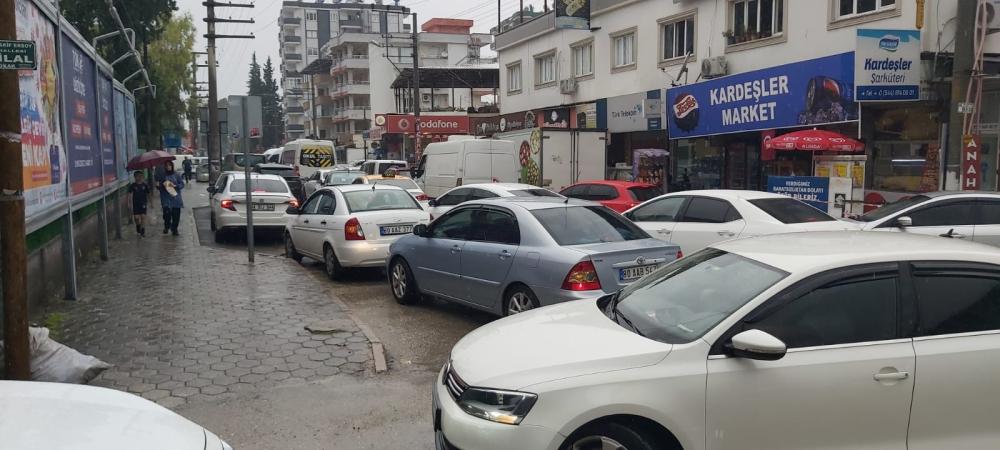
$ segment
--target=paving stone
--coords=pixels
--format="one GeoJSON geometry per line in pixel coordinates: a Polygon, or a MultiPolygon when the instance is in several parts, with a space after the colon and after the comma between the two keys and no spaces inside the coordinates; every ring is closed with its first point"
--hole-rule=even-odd
{"type": "Polygon", "coordinates": [[[156,389],[143,393],[142,397],[148,400],[155,401],[168,397],[170,395],[170,391],[161,389],[156,389]]]}

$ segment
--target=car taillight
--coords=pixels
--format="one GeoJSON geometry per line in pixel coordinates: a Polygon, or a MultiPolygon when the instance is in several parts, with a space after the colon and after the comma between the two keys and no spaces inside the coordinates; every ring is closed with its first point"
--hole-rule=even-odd
{"type": "Polygon", "coordinates": [[[290,206],[294,208],[298,208],[300,205],[298,200],[293,198],[293,199],[288,200],[287,202],[290,206]]]}
{"type": "Polygon", "coordinates": [[[573,291],[601,290],[601,284],[595,267],[590,259],[578,262],[567,275],[562,285],[562,289],[573,291]]]}
{"type": "Polygon", "coordinates": [[[463,179],[460,177],[456,179],[456,187],[458,186],[462,186],[463,179]]]}
{"type": "Polygon", "coordinates": [[[230,199],[223,199],[225,200],[221,200],[220,204],[221,208],[226,209],[233,211],[237,211],[234,204],[236,203],[232,200],[230,199]]]}
{"type": "Polygon", "coordinates": [[[345,239],[349,241],[358,240],[365,240],[365,236],[360,224],[357,218],[351,217],[345,224],[345,239]]]}
{"type": "Polygon", "coordinates": [[[676,254],[676,259],[680,259],[684,257],[682,250],[678,250],[676,254]]]}
{"type": "Polygon", "coordinates": [[[422,193],[415,196],[416,200],[421,201],[428,201],[430,198],[426,194],[422,193]]]}

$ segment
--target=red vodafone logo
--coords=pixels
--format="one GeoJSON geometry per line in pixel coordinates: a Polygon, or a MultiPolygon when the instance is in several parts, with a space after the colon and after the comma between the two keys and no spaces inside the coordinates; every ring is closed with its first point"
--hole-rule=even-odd
{"type": "MultiPolygon", "coordinates": [[[[422,116],[420,119],[420,134],[468,134],[470,129],[470,121],[468,116],[422,116]]],[[[413,133],[415,120],[412,115],[391,115],[386,117],[386,131],[389,133],[413,133]]]]}

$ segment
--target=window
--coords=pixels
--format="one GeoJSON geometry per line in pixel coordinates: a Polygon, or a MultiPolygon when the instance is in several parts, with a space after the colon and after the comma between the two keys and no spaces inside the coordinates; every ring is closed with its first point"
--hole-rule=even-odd
{"type": "Polygon", "coordinates": [[[308,200],[302,208],[301,211],[302,214],[315,214],[319,204],[321,200],[326,194],[318,193],[308,199],[308,200]]]}
{"type": "MultiPolygon", "coordinates": [[[[264,192],[271,193],[288,193],[288,188],[286,183],[281,180],[267,179],[252,178],[250,183],[252,191],[255,193],[260,193],[264,192]]],[[[246,188],[246,184],[245,179],[237,179],[232,181],[229,188],[231,192],[245,192],[246,188]]]]}
{"type": "Polygon", "coordinates": [[[498,197],[497,195],[491,192],[481,189],[472,189],[468,197],[468,200],[476,200],[494,198],[498,197]]]}
{"type": "Polygon", "coordinates": [[[995,330],[1000,330],[1000,278],[995,270],[977,269],[943,270],[917,263],[914,272],[914,286],[917,295],[918,317],[918,335],[924,336],[995,330]]]}
{"type": "Polygon", "coordinates": [[[308,48],[307,51],[308,55],[317,56],[318,56],[318,52],[319,53],[317,48],[308,48]]]}
{"type": "Polygon", "coordinates": [[[455,206],[467,200],[472,189],[457,189],[459,190],[452,191],[436,200],[437,206],[455,206]]]}
{"type": "Polygon", "coordinates": [[[596,184],[595,185],[591,185],[587,196],[588,200],[599,201],[613,200],[618,198],[618,192],[615,187],[596,184]]]}
{"type": "Polygon", "coordinates": [[[612,69],[617,69],[628,68],[635,65],[636,59],[636,35],[635,28],[612,36],[612,69]]]}
{"type": "Polygon", "coordinates": [[[556,73],[555,52],[550,52],[545,54],[536,56],[534,58],[535,80],[535,86],[541,86],[556,82],[556,73]]]}
{"type": "Polygon", "coordinates": [[[729,19],[732,27],[726,34],[730,45],[753,41],[779,35],[783,32],[784,20],[784,0],[748,0],[734,1],[730,0],[731,11],[729,19]]]}
{"type": "Polygon", "coordinates": [[[472,223],[472,212],[479,208],[466,208],[446,214],[433,223],[431,233],[431,238],[465,240],[472,223]]]}
{"type": "Polygon", "coordinates": [[[316,213],[320,215],[333,215],[335,211],[335,199],[330,195],[325,194],[321,196],[316,213]]]}
{"type": "Polygon", "coordinates": [[[590,185],[582,184],[581,185],[577,185],[564,189],[561,193],[561,195],[568,197],[580,199],[587,199],[587,191],[590,185]]]}
{"type": "Polygon", "coordinates": [[[980,201],[978,206],[980,214],[980,217],[977,225],[996,225],[1000,224],[1000,201],[992,200],[987,200],[983,201],[980,201]]]}
{"type": "Polygon", "coordinates": [[[606,207],[600,206],[572,206],[533,210],[532,214],[560,246],[577,245],[607,242],[617,242],[651,238],[647,234],[632,223],[606,207]]]}
{"type": "Polygon", "coordinates": [[[734,218],[730,213],[731,206],[727,201],[701,197],[693,197],[682,218],[682,222],[717,223],[725,223],[739,218],[738,215],[734,218]]]}
{"type": "Polygon", "coordinates": [[[861,15],[889,10],[896,8],[896,0],[838,0],[838,4],[837,15],[838,19],[847,18],[852,16],[861,15]]]}
{"type": "Polygon", "coordinates": [[[749,202],[769,215],[785,224],[792,224],[812,222],[835,221],[836,219],[809,205],[798,200],[790,198],[770,198],[768,199],[761,199],[749,200],[749,202]]]}
{"type": "Polygon", "coordinates": [[[671,222],[675,221],[680,210],[688,197],[671,197],[659,200],[639,208],[632,213],[632,220],[639,222],[671,222]]]}
{"type": "Polygon", "coordinates": [[[351,213],[370,211],[377,211],[407,209],[422,209],[413,197],[408,192],[401,190],[379,190],[365,189],[363,190],[344,192],[343,194],[347,205],[351,213]]]}
{"type": "Polygon", "coordinates": [[[370,180],[370,184],[383,185],[387,185],[392,186],[399,187],[403,189],[419,189],[419,187],[412,179],[404,178],[382,178],[380,179],[374,179],[370,180]]]}
{"type": "Polygon", "coordinates": [[[953,201],[916,210],[907,214],[912,220],[914,227],[925,226],[940,226],[971,225],[975,225],[975,202],[971,201],[953,201]]]}
{"type": "Polygon", "coordinates": [[[593,40],[589,40],[583,43],[575,44],[572,48],[573,77],[585,77],[593,74],[593,40]]]}
{"type": "Polygon", "coordinates": [[[517,93],[521,91],[522,87],[522,76],[521,63],[517,62],[507,66],[507,73],[508,93],[517,93]]]}
{"type": "Polygon", "coordinates": [[[894,272],[879,273],[874,271],[868,274],[843,279],[818,288],[781,306],[762,320],[746,324],[747,329],[755,328],[767,332],[784,341],[788,348],[796,348],[888,340],[896,337],[896,326],[897,278],[894,272]]]}
{"type": "Polygon", "coordinates": [[[316,21],[317,19],[317,13],[314,11],[307,11],[306,14],[306,20],[309,21],[316,21]]]}
{"type": "Polygon", "coordinates": [[[666,61],[677,58],[682,58],[686,55],[695,53],[695,16],[689,16],[683,18],[661,22],[660,26],[661,48],[660,61],[666,61]]]}
{"type": "Polygon", "coordinates": [[[513,216],[507,213],[491,209],[475,209],[472,215],[472,222],[467,239],[471,241],[491,242],[512,245],[517,245],[519,242],[519,231],[513,216]]]}
{"type": "Polygon", "coordinates": [[[632,187],[627,189],[634,201],[645,202],[663,194],[660,188],[648,186],[646,187],[632,187]]]}
{"type": "Polygon", "coordinates": [[[306,37],[308,38],[315,39],[319,36],[318,35],[316,30],[307,30],[306,33],[306,37]]]}
{"type": "MultiPolygon", "coordinates": [[[[512,190],[508,192],[515,197],[560,197],[560,195],[553,192],[547,189],[541,188],[537,188],[535,189],[526,189],[512,190]]],[[[1000,211],[997,212],[1000,214],[1000,211]]]]}

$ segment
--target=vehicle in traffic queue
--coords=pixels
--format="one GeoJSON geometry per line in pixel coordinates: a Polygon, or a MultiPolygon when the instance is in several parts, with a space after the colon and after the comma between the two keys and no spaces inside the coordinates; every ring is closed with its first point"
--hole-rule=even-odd
{"type": "Polygon", "coordinates": [[[422,153],[416,167],[411,170],[414,179],[430,197],[437,198],[452,188],[469,184],[478,184],[492,182],[512,182],[520,179],[518,161],[519,155],[526,160],[530,155],[530,149],[520,150],[513,141],[494,139],[477,139],[471,136],[463,136],[453,135],[445,142],[435,142],[428,144],[422,153]]]}
{"type": "Polygon", "coordinates": [[[324,171],[310,178],[305,185],[309,196],[321,187],[328,186],[335,186],[351,184],[356,180],[358,176],[364,173],[354,169],[333,169],[335,170],[324,171]]]}
{"type": "Polygon", "coordinates": [[[285,180],[293,194],[300,203],[304,201],[307,196],[303,181],[295,172],[293,167],[289,165],[274,163],[263,163],[253,166],[252,171],[257,173],[279,175],[285,180]]]}
{"type": "Polygon", "coordinates": [[[303,179],[304,190],[307,197],[312,195],[315,191],[324,186],[323,180],[326,174],[338,169],[334,168],[332,169],[322,169],[315,171],[310,175],[303,179]]]}
{"type": "Polygon", "coordinates": [[[408,177],[398,175],[395,169],[389,168],[381,175],[364,175],[356,176],[352,184],[384,185],[395,186],[403,189],[410,193],[426,210],[430,199],[418,185],[413,180],[408,177]]]}
{"type": "Polygon", "coordinates": [[[215,185],[208,187],[211,208],[210,225],[216,242],[223,242],[231,231],[247,229],[247,210],[252,211],[254,228],[258,230],[280,230],[284,228],[288,219],[285,213],[286,207],[298,207],[299,202],[290,189],[284,178],[278,175],[251,173],[248,184],[244,172],[225,172],[219,176],[215,185]],[[249,183],[250,201],[248,204],[247,187],[249,183]]]}
{"type": "Polygon", "coordinates": [[[197,166],[195,173],[195,177],[197,182],[210,182],[210,165],[207,163],[197,166]]]}
{"type": "Polygon", "coordinates": [[[864,230],[898,232],[932,235],[949,238],[970,240],[1000,247],[1000,193],[994,192],[959,191],[942,191],[916,195],[882,206],[855,219],[864,230]]]}
{"type": "Polygon", "coordinates": [[[733,449],[897,449],[994,448],[1000,440],[1000,427],[996,427],[1000,389],[1000,253],[986,245],[911,234],[852,231],[772,235],[721,242],[665,266],[615,294],[548,307],[489,323],[464,336],[454,347],[432,390],[437,449],[616,449],[620,450],[733,449]]]}
{"type": "Polygon", "coordinates": [[[597,202],[614,210],[621,213],[643,202],[662,194],[662,189],[655,185],[645,183],[611,180],[596,180],[577,183],[562,190],[560,194],[567,197],[597,202]]]}
{"type": "Polygon", "coordinates": [[[287,211],[290,217],[285,228],[285,255],[299,262],[305,256],[324,263],[326,274],[332,279],[338,279],[348,267],[384,267],[391,243],[403,236],[411,233],[415,226],[429,224],[429,216],[409,193],[401,188],[388,185],[345,185],[318,189],[300,208],[290,207],[287,211]]]}
{"type": "Polygon", "coordinates": [[[835,218],[799,200],[784,195],[766,192],[742,190],[696,190],[666,194],[647,201],[623,214],[654,237],[679,245],[685,254],[690,254],[714,243],[730,239],[793,232],[858,230],[856,225],[835,218]]]}
{"type": "Polygon", "coordinates": [[[66,383],[55,383],[32,381],[0,381],[0,434],[3,448],[21,449],[133,450],[138,448],[157,450],[232,450],[231,446],[210,431],[162,406],[133,394],[107,388],[66,383]]]}
{"type": "Polygon", "coordinates": [[[334,142],[328,140],[296,139],[285,144],[282,148],[278,162],[284,164],[292,166],[296,174],[307,179],[316,171],[333,168],[337,163],[334,142]]]}
{"type": "Polygon", "coordinates": [[[408,166],[407,162],[402,160],[368,160],[362,162],[355,167],[366,175],[373,175],[384,174],[387,170],[392,169],[396,170],[397,172],[406,170],[408,166]]]}
{"type": "Polygon", "coordinates": [[[442,196],[428,201],[428,209],[432,219],[442,215],[457,205],[466,201],[502,197],[545,197],[564,198],[561,195],[544,188],[528,184],[516,183],[479,183],[460,186],[447,191],[442,196]]]}
{"type": "Polygon", "coordinates": [[[680,256],[679,247],[655,239],[620,215],[601,205],[571,199],[506,197],[465,202],[436,219],[428,226],[416,225],[413,234],[402,237],[391,246],[387,269],[393,297],[401,304],[416,304],[424,294],[505,316],[556,303],[597,297],[618,290],[680,256]]]}

